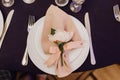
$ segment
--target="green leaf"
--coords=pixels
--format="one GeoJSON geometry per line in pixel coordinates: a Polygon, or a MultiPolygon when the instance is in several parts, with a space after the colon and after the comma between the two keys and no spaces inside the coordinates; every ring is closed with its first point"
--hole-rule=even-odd
{"type": "Polygon", "coordinates": [[[52,28],[51,29],[51,33],[49,34],[54,35],[56,30],[52,28]]]}

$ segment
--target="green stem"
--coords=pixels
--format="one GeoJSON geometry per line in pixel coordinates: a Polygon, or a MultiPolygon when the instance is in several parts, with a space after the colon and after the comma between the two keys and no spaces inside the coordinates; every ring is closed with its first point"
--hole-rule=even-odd
{"type": "Polygon", "coordinates": [[[61,58],[61,66],[63,66],[63,59],[62,54],[63,56],[62,52],[60,56],[61,58]]]}
{"type": "Polygon", "coordinates": [[[62,58],[63,54],[64,51],[63,46],[65,43],[59,43],[58,45],[61,52],[60,56],[61,60],[61,66],[63,66],[63,56],[62,58]]]}

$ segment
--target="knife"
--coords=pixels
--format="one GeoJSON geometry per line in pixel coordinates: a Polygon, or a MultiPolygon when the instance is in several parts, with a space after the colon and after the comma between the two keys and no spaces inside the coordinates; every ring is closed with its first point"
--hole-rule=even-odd
{"type": "Polygon", "coordinates": [[[0,39],[1,39],[3,31],[4,22],[3,17],[1,10],[0,11],[0,39]]]}
{"type": "Polygon", "coordinates": [[[0,50],[1,48],[2,44],[7,31],[12,18],[14,11],[15,10],[11,10],[8,14],[8,15],[5,22],[3,30],[3,34],[1,35],[0,44],[0,50]]]}
{"type": "Polygon", "coordinates": [[[87,11],[85,14],[85,18],[84,16],[85,20],[84,18],[85,22],[86,29],[87,31],[89,36],[90,46],[90,60],[92,65],[95,65],[96,63],[95,57],[93,49],[92,41],[91,34],[90,24],[89,13],[87,11]]]}

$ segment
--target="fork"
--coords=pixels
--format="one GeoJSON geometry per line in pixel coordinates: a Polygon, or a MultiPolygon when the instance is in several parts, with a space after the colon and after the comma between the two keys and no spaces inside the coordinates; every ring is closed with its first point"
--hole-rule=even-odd
{"type": "Polygon", "coordinates": [[[120,21],[120,14],[119,5],[118,4],[113,6],[113,10],[115,18],[119,23],[120,21]]]}
{"type": "MultiPolygon", "coordinates": [[[[29,15],[28,20],[28,29],[27,27],[28,35],[31,29],[34,25],[35,21],[35,16],[33,16],[29,15]]],[[[28,55],[27,44],[26,46],[23,58],[22,59],[22,65],[25,66],[28,64],[28,55]]]]}

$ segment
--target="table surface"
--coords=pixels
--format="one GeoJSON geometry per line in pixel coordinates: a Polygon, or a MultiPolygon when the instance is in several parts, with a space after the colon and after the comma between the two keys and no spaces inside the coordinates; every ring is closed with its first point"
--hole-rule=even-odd
{"type": "MultiPolygon", "coordinates": [[[[80,71],[84,71],[88,70],[95,69],[107,66],[113,64],[119,64],[120,62],[120,57],[119,59],[120,53],[120,23],[115,20],[113,12],[113,7],[115,4],[119,4],[120,6],[120,0],[86,0],[84,4],[83,5],[82,10],[78,13],[73,13],[69,8],[71,1],[72,0],[70,0],[68,5],[64,7],[60,8],[69,14],[75,17],[81,21],[84,25],[84,14],[87,12],[89,12],[91,24],[92,37],[93,45],[94,50],[97,63],[95,64],[97,65],[91,65],[90,62],[90,55],[84,63],[80,68],[75,71],[76,72],[80,71]]],[[[30,59],[29,58],[29,63],[27,66],[23,66],[21,65],[21,61],[23,56],[26,44],[27,36],[27,25],[28,15],[35,15],[36,19],[37,20],[43,16],[44,16],[49,6],[52,4],[56,5],[54,1],[55,0],[47,0],[49,1],[43,0],[36,0],[36,2],[32,4],[29,5],[24,3],[22,0],[15,0],[15,4],[11,7],[8,8],[4,7],[0,2],[0,8],[2,11],[4,16],[4,20],[5,20],[8,13],[11,9],[14,9],[15,11],[10,25],[4,40],[2,47],[0,51],[0,69],[7,69],[17,71],[27,71],[35,73],[45,73],[40,70],[32,63],[30,59]]]]}

